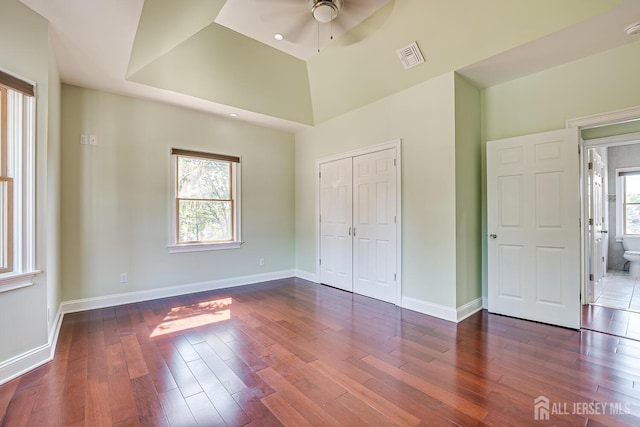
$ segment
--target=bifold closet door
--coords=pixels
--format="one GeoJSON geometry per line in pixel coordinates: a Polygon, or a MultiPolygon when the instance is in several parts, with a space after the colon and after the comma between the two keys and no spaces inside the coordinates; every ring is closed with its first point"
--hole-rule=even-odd
{"type": "Polygon", "coordinates": [[[352,268],[352,158],[347,158],[331,162],[320,164],[320,282],[332,286],[349,291],[353,291],[352,268]]]}
{"type": "Polygon", "coordinates": [[[388,302],[397,303],[396,262],[396,210],[397,202],[395,152],[393,149],[364,155],[353,158],[353,186],[354,190],[353,209],[354,292],[388,302]]]}

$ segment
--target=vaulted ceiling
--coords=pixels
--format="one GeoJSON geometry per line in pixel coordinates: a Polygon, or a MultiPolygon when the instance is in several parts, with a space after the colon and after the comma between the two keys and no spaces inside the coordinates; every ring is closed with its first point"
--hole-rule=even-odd
{"type": "MultiPolygon", "coordinates": [[[[297,57],[273,47],[273,42],[260,41],[215,22],[226,5],[223,0],[20,0],[50,21],[52,42],[63,82],[76,85],[167,102],[220,114],[237,113],[238,119],[293,132],[320,123],[446,72],[458,71],[480,86],[492,85],[640,39],[638,35],[629,36],[623,33],[624,26],[640,19],[640,2],[636,0],[473,0],[389,0],[361,23],[324,46],[318,54],[297,57]],[[406,70],[397,58],[396,50],[415,40],[426,58],[425,64],[406,70]]],[[[256,8],[265,6],[260,0],[242,0],[247,16],[256,21],[256,8]]],[[[305,48],[318,46],[318,36],[297,41],[305,48]]],[[[243,8],[231,12],[235,21],[243,19],[243,8]]],[[[306,0],[280,0],[272,2],[276,8],[285,3],[306,0]]]]}

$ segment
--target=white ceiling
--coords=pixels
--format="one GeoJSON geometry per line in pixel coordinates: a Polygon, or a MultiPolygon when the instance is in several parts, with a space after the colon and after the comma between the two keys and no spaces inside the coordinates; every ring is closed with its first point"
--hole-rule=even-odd
{"type": "MultiPolygon", "coordinates": [[[[51,40],[58,64],[61,80],[65,83],[137,97],[160,101],[221,115],[236,113],[240,115],[239,119],[271,128],[294,132],[304,129],[309,126],[298,123],[238,109],[199,98],[136,83],[126,80],[127,69],[144,1],[139,0],[20,0],[26,5],[50,21],[51,40]]],[[[640,39],[640,35],[628,36],[623,33],[623,27],[635,21],[640,21],[640,0],[623,0],[621,7],[541,39],[464,68],[461,72],[482,86],[489,86],[573,60],[640,39]]],[[[290,0],[233,0],[226,3],[230,8],[223,20],[236,21],[246,18],[245,26],[252,27],[257,14],[251,2],[277,2],[290,0]]],[[[256,37],[269,38],[273,29],[269,29],[256,37]]],[[[384,4],[386,0],[379,0],[380,6],[384,4]]]]}
{"type": "Polygon", "coordinates": [[[342,10],[334,22],[330,24],[318,24],[311,15],[311,10],[305,0],[233,0],[225,3],[215,21],[217,23],[303,60],[307,60],[318,53],[318,49],[324,48],[331,40],[331,36],[336,39],[363,21],[391,0],[344,0],[342,10]],[[276,41],[273,37],[275,33],[283,34],[285,38],[281,41],[276,41]]]}

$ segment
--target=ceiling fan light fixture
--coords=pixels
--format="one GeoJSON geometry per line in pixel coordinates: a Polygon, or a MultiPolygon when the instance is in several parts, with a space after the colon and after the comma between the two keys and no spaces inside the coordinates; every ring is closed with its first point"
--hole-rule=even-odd
{"type": "Polygon", "coordinates": [[[338,15],[342,7],[342,0],[316,0],[312,2],[311,12],[315,20],[321,23],[328,23],[334,20],[338,15]]]}

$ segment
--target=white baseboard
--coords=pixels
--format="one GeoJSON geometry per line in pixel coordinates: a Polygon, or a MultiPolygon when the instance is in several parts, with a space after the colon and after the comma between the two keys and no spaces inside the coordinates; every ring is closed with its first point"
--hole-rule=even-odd
{"type": "Polygon", "coordinates": [[[49,333],[49,344],[51,348],[51,359],[54,356],[57,344],[57,342],[63,318],[62,308],[62,304],[60,304],[53,324],[49,333]]]}
{"type": "Polygon", "coordinates": [[[52,360],[52,353],[50,344],[46,344],[23,353],[5,361],[0,364],[0,384],[3,384],[51,360],[52,360]]]}
{"type": "Polygon", "coordinates": [[[461,321],[482,309],[482,299],[479,298],[461,306],[456,309],[451,307],[433,303],[415,298],[403,296],[402,299],[402,307],[410,310],[456,323],[461,321]]]}
{"type": "Polygon", "coordinates": [[[463,320],[479,311],[483,308],[483,298],[478,298],[474,300],[457,308],[456,313],[457,311],[457,322],[461,322],[463,320]]]}
{"type": "Polygon", "coordinates": [[[482,308],[484,309],[488,309],[488,298],[484,296],[482,298],[482,308]]]}
{"type": "Polygon", "coordinates": [[[5,361],[0,364],[0,385],[10,381],[15,378],[32,370],[52,360],[55,353],[56,346],[59,333],[62,322],[63,316],[59,309],[48,335],[48,343],[30,350],[5,361]]]}
{"type": "Polygon", "coordinates": [[[227,288],[292,277],[296,274],[293,269],[276,272],[208,281],[182,285],[116,294],[90,298],[66,301],[61,304],[61,310],[63,314],[138,302],[194,293],[211,290],[227,288]]]}
{"type": "Polygon", "coordinates": [[[318,274],[305,271],[301,270],[295,270],[295,277],[296,277],[316,283],[319,283],[319,278],[318,274]]]}
{"type": "Polygon", "coordinates": [[[402,307],[414,311],[449,321],[453,322],[457,322],[457,314],[456,309],[451,307],[433,303],[411,297],[403,296],[402,299],[402,307]]]}

